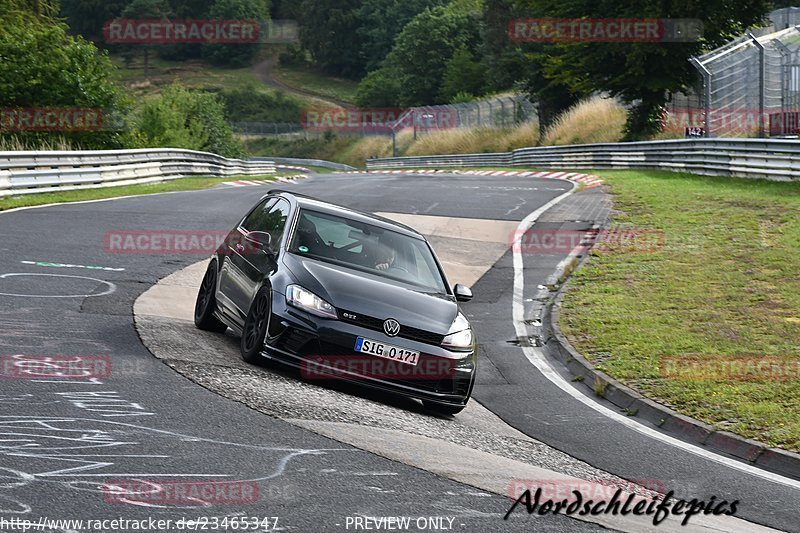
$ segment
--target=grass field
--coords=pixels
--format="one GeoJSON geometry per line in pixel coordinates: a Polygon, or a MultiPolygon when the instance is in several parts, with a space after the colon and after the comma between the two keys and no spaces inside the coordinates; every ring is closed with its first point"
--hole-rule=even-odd
{"type": "Polygon", "coordinates": [[[119,68],[115,73],[115,80],[128,88],[135,97],[147,96],[160,93],[161,89],[177,81],[190,88],[217,90],[226,89],[242,88],[260,84],[251,66],[235,69],[215,67],[199,60],[170,61],[159,58],[151,58],[149,76],[145,79],[143,59],[138,56],[128,67],[119,56],[112,56],[112,62],[119,68]]]}
{"type": "Polygon", "coordinates": [[[349,103],[354,103],[355,95],[358,85],[357,81],[333,77],[320,73],[311,67],[292,67],[280,65],[275,67],[274,76],[284,84],[325,97],[343,101],[349,103]]]}
{"type": "Polygon", "coordinates": [[[135,195],[143,195],[168,192],[204,189],[215,186],[223,182],[241,179],[255,180],[274,179],[276,175],[267,175],[263,176],[233,177],[224,178],[208,177],[189,177],[157,183],[92,189],[87,189],[59,192],[23,195],[0,198],[0,211],[21,207],[35,206],[56,203],[85,201],[135,195]]]}
{"type": "Polygon", "coordinates": [[[576,348],[600,369],[663,404],[719,428],[793,451],[800,451],[800,256],[800,184],[741,179],[704,177],[656,171],[598,171],[614,193],[615,223],[663,234],[663,245],[654,250],[597,253],[576,273],[566,295],[560,326],[576,348]],[[758,367],[757,361],[769,359],[768,367],[758,367]]]}

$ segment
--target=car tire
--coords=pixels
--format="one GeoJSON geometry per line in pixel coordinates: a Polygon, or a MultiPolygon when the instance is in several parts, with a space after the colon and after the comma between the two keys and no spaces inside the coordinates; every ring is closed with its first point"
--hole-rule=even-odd
{"type": "Polygon", "coordinates": [[[194,321],[197,328],[203,330],[218,333],[226,332],[227,326],[217,318],[213,314],[216,308],[216,301],[215,294],[217,279],[217,273],[216,262],[212,261],[209,265],[200,287],[196,301],[194,316],[194,321]]]}
{"type": "Polygon", "coordinates": [[[426,410],[432,414],[453,416],[459,413],[465,409],[466,405],[457,405],[445,404],[427,400],[423,400],[423,404],[426,410]]]}
{"type": "Polygon", "coordinates": [[[267,288],[263,288],[259,290],[254,299],[245,321],[240,344],[241,354],[244,361],[251,364],[257,364],[263,359],[261,355],[265,338],[268,330],[271,313],[271,291],[267,288]]]}

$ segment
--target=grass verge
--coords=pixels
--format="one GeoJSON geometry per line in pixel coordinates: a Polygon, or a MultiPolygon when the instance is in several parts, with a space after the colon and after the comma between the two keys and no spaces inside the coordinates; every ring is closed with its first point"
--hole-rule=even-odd
{"type": "Polygon", "coordinates": [[[238,179],[259,180],[268,179],[273,180],[277,175],[266,175],[262,176],[232,177],[225,178],[207,177],[191,177],[150,184],[133,185],[93,189],[86,189],[58,192],[35,194],[30,194],[0,198],[0,211],[21,207],[26,207],[56,203],[63,203],[112,198],[125,196],[140,195],[179,191],[206,189],[228,181],[234,181],[238,179]]]}
{"type": "Polygon", "coordinates": [[[657,171],[597,171],[614,193],[615,224],[663,233],[663,243],[653,249],[592,252],[592,260],[575,274],[565,298],[560,326],[575,347],[601,370],[661,403],[718,428],[797,452],[800,448],[800,258],[797,251],[800,240],[800,184],[729,178],[716,178],[657,171]],[[765,358],[770,364],[758,366],[765,358]]]}

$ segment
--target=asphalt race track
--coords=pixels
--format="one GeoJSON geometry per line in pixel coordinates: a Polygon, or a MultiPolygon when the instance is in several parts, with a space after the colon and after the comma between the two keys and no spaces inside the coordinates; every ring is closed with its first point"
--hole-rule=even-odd
{"type": "MultiPolygon", "coordinates": [[[[232,187],[21,210],[0,214],[0,352],[4,362],[0,383],[0,517],[71,519],[245,517],[277,517],[283,531],[356,531],[356,517],[410,516],[426,525],[411,531],[598,531],[615,526],[553,515],[529,515],[520,508],[503,521],[512,500],[457,472],[459,458],[440,454],[468,449],[586,480],[619,478],[676,492],[677,498],[738,501],[737,520],[727,530],[756,531],[756,524],[787,531],[800,531],[800,482],[680,448],[613,420],[555,386],[523,354],[512,317],[514,268],[512,254],[501,236],[533,212],[569,191],[573,184],[556,180],[507,177],[331,174],[302,180],[284,187],[359,209],[429,225],[436,252],[453,260],[452,271],[470,279],[476,298],[463,306],[476,329],[482,352],[473,405],[464,414],[448,419],[425,415],[417,403],[348,388],[307,383],[279,366],[248,367],[236,357],[236,339],[193,331],[179,320],[134,319],[136,300],[166,277],[202,268],[203,254],[120,253],[107,249],[109,235],[115,232],[226,232],[267,189],[263,187],[232,187]],[[256,493],[218,497],[214,502],[144,504],[109,495],[107,485],[114,480],[238,483],[256,493]],[[104,375],[92,380],[35,379],[10,372],[7,362],[27,356],[100,358],[109,362],[104,375]],[[465,228],[464,218],[487,221],[457,235],[436,223],[448,217],[465,228]],[[496,228],[494,241],[483,243],[483,226],[496,228]]],[[[574,193],[538,219],[537,228],[588,229],[608,215],[607,199],[600,188],[574,193]]],[[[525,318],[534,323],[539,290],[566,253],[526,255],[522,275],[525,318]]],[[[44,527],[37,531],[91,531],[87,528],[44,527]]]]}

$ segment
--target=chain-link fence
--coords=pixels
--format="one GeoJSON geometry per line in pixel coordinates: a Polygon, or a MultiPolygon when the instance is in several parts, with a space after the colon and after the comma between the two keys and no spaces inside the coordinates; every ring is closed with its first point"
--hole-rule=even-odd
{"type": "Polygon", "coordinates": [[[518,95],[496,97],[465,103],[397,109],[335,109],[311,110],[303,113],[303,117],[299,123],[275,123],[237,122],[231,123],[233,130],[240,135],[316,138],[331,133],[346,136],[393,135],[405,130],[413,129],[415,134],[448,129],[485,127],[502,128],[537,119],[537,108],[526,97],[518,95]]]}
{"type": "Polygon", "coordinates": [[[510,127],[516,124],[537,119],[537,113],[535,105],[522,95],[513,95],[509,96],[501,96],[470,102],[433,106],[416,107],[408,109],[398,122],[400,128],[414,127],[418,130],[457,128],[489,127],[496,128],[510,127]]]}
{"type": "MultiPolygon", "coordinates": [[[[684,94],[673,94],[669,105],[665,130],[688,128],[712,137],[729,137],[784,136],[797,134],[800,105],[800,30],[795,26],[790,26],[777,32],[773,27],[751,32],[718,49],[691,60],[699,73],[698,82],[684,94]]],[[[788,11],[780,16],[783,23],[800,13],[799,9],[797,14],[788,11]]]]}

